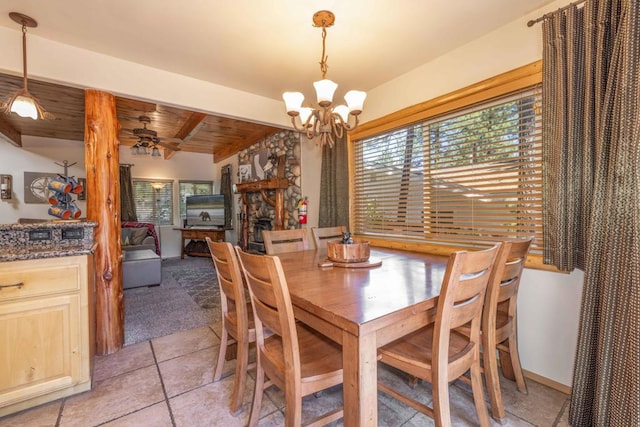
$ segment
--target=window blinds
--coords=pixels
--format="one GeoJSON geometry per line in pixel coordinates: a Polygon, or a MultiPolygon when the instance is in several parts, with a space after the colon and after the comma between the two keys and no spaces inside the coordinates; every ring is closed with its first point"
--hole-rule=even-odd
{"type": "Polygon", "coordinates": [[[354,142],[355,181],[352,231],[358,234],[407,240],[420,240],[436,243],[440,242],[465,246],[512,237],[535,237],[539,246],[542,235],[542,217],[541,88],[537,86],[442,116],[436,117],[354,142]]]}

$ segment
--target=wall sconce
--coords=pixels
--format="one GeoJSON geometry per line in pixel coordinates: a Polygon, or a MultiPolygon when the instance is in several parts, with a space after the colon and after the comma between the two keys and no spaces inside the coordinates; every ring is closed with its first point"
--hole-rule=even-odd
{"type": "Polygon", "coordinates": [[[2,174],[4,175],[0,175],[0,199],[4,200],[8,200],[12,199],[12,175],[8,175],[2,174]]]}

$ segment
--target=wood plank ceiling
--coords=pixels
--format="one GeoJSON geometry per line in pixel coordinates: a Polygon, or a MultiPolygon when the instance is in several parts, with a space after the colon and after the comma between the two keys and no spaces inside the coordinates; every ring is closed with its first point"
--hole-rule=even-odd
{"type": "MultiPolygon", "coordinates": [[[[137,139],[133,134],[133,129],[143,127],[139,116],[149,116],[148,129],[156,131],[162,143],[179,147],[180,151],[197,153],[212,154],[216,162],[226,159],[259,140],[280,130],[276,127],[170,107],[157,104],[120,97],[116,97],[116,108],[121,127],[119,134],[120,144],[128,146],[134,145],[137,139]]],[[[30,79],[28,83],[30,92],[40,101],[47,111],[55,115],[55,120],[33,120],[29,118],[22,118],[14,114],[0,114],[0,132],[14,144],[20,146],[22,135],[81,141],[84,141],[84,90],[30,79]]],[[[5,101],[8,96],[22,86],[22,78],[0,73],[0,102],[5,101]]],[[[164,157],[168,159],[180,152],[158,147],[164,150],[164,157]]]]}

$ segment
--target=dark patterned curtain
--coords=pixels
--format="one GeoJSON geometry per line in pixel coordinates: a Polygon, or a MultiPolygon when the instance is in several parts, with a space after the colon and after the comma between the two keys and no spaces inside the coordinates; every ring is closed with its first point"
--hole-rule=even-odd
{"type": "Polygon", "coordinates": [[[640,111],[638,105],[640,98],[640,3],[636,0],[587,0],[582,9],[572,5],[549,16],[543,24],[543,122],[545,199],[544,218],[544,260],[564,270],[583,269],[585,273],[569,420],[573,426],[640,426],[640,111]]]}
{"type": "Polygon", "coordinates": [[[349,230],[349,188],[347,136],[337,139],[332,149],[325,144],[322,150],[321,182],[319,208],[319,227],[331,227],[345,225],[349,230]]]}
{"type": "Polygon", "coordinates": [[[220,192],[224,195],[225,215],[225,228],[230,229],[232,221],[232,204],[233,196],[232,192],[231,173],[231,165],[224,165],[221,170],[221,183],[220,192]]]}
{"type": "Polygon", "coordinates": [[[136,209],[134,200],[131,170],[131,165],[120,165],[119,171],[120,195],[121,217],[121,222],[130,221],[135,222],[137,219],[136,209]]]}

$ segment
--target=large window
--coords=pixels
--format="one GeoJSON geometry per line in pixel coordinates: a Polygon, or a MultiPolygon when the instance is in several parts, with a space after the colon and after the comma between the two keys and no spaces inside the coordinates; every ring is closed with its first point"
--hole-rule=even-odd
{"type": "Polygon", "coordinates": [[[540,88],[536,86],[440,114],[354,141],[353,153],[355,177],[352,228],[359,235],[408,241],[430,242],[466,246],[513,237],[535,236],[539,248],[542,236],[542,174],[540,88]]]}
{"type": "Polygon", "coordinates": [[[206,195],[213,194],[213,181],[192,181],[179,181],[179,192],[180,202],[179,206],[180,212],[180,218],[185,219],[186,217],[186,197],[192,195],[206,195]]]}
{"type": "Polygon", "coordinates": [[[136,207],[136,211],[139,222],[149,222],[158,225],[169,225],[173,224],[173,180],[161,180],[139,179],[132,179],[133,187],[134,200],[136,207]]]}

